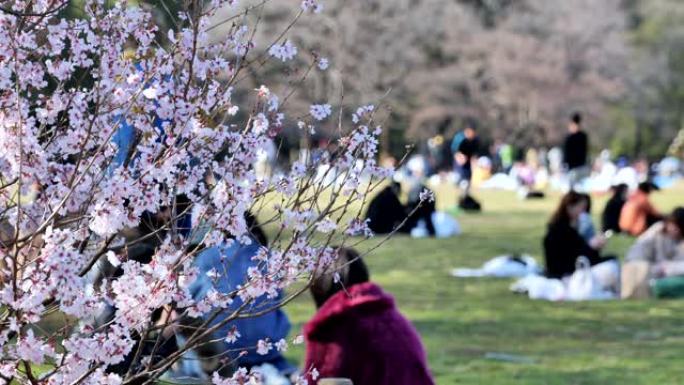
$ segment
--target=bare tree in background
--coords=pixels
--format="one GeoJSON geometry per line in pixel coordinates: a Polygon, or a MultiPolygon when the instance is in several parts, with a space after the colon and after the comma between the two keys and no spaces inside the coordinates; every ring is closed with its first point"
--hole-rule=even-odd
{"type": "MultiPolygon", "coordinates": [[[[382,136],[386,151],[391,129],[404,131],[409,141],[421,140],[436,134],[441,120],[451,117],[457,122],[466,115],[481,119],[492,137],[518,137],[521,142],[529,143],[530,137],[542,144],[559,140],[563,121],[574,108],[585,111],[599,131],[609,132],[610,128],[604,118],[611,103],[623,96],[628,52],[626,16],[620,0],[595,1],[573,0],[558,2],[531,0],[520,2],[498,1],[451,1],[368,0],[355,2],[330,2],[324,22],[313,24],[301,23],[291,32],[292,39],[306,41],[306,46],[321,47],[316,54],[331,57],[332,70],[310,79],[316,86],[303,88],[310,94],[299,94],[302,100],[337,97],[345,90],[345,104],[359,104],[366,98],[382,98],[392,110],[391,128],[382,136]],[[528,135],[530,128],[537,128],[533,135],[528,135]],[[324,47],[322,41],[334,42],[324,47]]],[[[288,23],[285,0],[282,11],[276,8],[267,16],[288,23]]]]}
{"type": "Polygon", "coordinates": [[[576,0],[560,2],[551,2],[540,0],[530,0],[512,17],[507,18],[497,28],[482,38],[489,50],[488,66],[495,81],[496,87],[492,108],[496,109],[508,130],[519,130],[537,126],[542,127],[547,142],[557,142],[565,131],[559,128],[573,109],[581,110],[591,117],[590,122],[596,126],[600,125],[608,105],[621,97],[624,91],[625,64],[628,53],[625,18],[619,0],[600,1],[576,0]]]}

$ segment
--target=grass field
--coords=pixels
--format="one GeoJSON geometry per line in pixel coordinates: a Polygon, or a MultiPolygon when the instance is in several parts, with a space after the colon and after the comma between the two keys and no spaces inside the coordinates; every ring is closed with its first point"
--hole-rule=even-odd
{"type": "MultiPolygon", "coordinates": [[[[453,267],[477,267],[492,256],[513,252],[527,252],[541,260],[541,239],[546,221],[558,198],[554,196],[538,201],[520,201],[510,192],[476,192],[484,205],[484,213],[457,216],[465,232],[461,236],[449,239],[415,239],[397,236],[367,258],[373,279],[395,296],[401,310],[414,324],[422,336],[437,384],[482,384],[493,385],[516,384],[684,384],[684,301],[616,301],[585,303],[552,303],[533,301],[509,292],[510,279],[455,279],[448,274],[453,267]],[[488,358],[491,353],[503,353],[520,358],[519,363],[488,358]]],[[[303,295],[286,308],[297,330],[313,315],[314,308],[308,295],[303,295]]],[[[680,187],[655,194],[657,204],[663,211],[684,202],[684,188],[680,187]]],[[[617,237],[610,240],[608,252],[623,255],[630,242],[627,238],[617,237]]],[[[300,362],[304,353],[300,345],[287,353],[293,361],[300,362]]],[[[594,204],[594,214],[598,215],[604,204],[604,198],[597,198],[594,204]]]]}

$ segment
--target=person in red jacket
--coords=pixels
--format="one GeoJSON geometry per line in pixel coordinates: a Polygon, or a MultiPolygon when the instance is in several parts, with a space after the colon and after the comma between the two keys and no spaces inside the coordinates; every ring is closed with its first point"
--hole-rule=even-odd
{"type": "Polygon", "coordinates": [[[392,297],[375,284],[369,281],[368,269],[355,250],[342,248],[337,262],[325,273],[318,276],[312,284],[311,292],[318,311],[304,327],[304,334],[306,346],[306,365],[304,369],[314,384],[321,378],[348,378],[356,385],[434,385],[426,359],[426,354],[417,332],[408,320],[400,314],[392,297]]]}

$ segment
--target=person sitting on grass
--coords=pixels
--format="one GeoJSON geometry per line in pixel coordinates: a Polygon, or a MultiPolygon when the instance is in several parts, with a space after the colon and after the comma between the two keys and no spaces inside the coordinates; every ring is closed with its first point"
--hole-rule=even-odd
{"type": "MultiPolygon", "coordinates": [[[[287,361],[278,349],[273,349],[262,355],[257,348],[259,340],[269,339],[273,344],[287,337],[291,326],[288,318],[282,308],[277,307],[283,296],[282,291],[274,298],[268,298],[264,295],[246,305],[239,296],[235,297],[232,303],[215,317],[213,310],[203,316],[209,327],[219,327],[214,333],[214,338],[222,344],[221,358],[235,367],[243,367],[249,369],[267,364],[273,366],[284,376],[289,376],[297,369],[287,361]],[[226,323],[225,319],[240,308],[242,317],[226,323]],[[259,314],[258,316],[246,317],[250,314],[259,314]],[[235,336],[233,341],[225,336],[235,336]]],[[[207,248],[201,251],[194,262],[199,274],[196,280],[187,288],[195,301],[200,301],[215,291],[224,295],[235,293],[239,286],[248,282],[248,271],[253,268],[260,268],[259,262],[254,258],[268,243],[268,239],[254,216],[247,212],[245,216],[252,243],[243,243],[237,240],[223,245],[207,248]]]]}
{"type": "Polygon", "coordinates": [[[621,294],[623,298],[643,298],[649,296],[649,283],[652,279],[656,279],[684,275],[684,207],[678,207],[665,219],[652,225],[646,232],[641,235],[627,253],[625,264],[622,271],[622,287],[621,294]]]}
{"type": "Polygon", "coordinates": [[[311,373],[317,371],[321,378],[332,377],[348,378],[355,385],[434,385],[427,363],[426,354],[418,334],[411,324],[397,309],[394,299],[377,285],[369,281],[368,269],[357,252],[351,249],[340,248],[338,260],[324,272],[315,277],[310,289],[318,311],[304,327],[306,350],[305,369],[315,385],[316,381],[311,373]]]}
{"type": "Polygon", "coordinates": [[[612,195],[608,202],[607,202],[602,215],[602,227],[603,231],[611,231],[615,233],[620,233],[621,231],[619,224],[620,215],[623,207],[626,201],[626,197],[628,190],[628,186],[623,183],[611,187],[612,195]]]}
{"type": "Polygon", "coordinates": [[[399,183],[393,182],[377,194],[370,202],[366,214],[369,228],[376,234],[388,234],[395,230],[402,222],[405,218],[405,208],[401,203],[398,196],[401,189],[399,183]]]}
{"type": "Polygon", "coordinates": [[[590,242],[596,236],[596,232],[591,213],[592,209],[592,200],[590,195],[585,193],[580,193],[584,199],[586,203],[586,210],[581,214],[579,218],[577,227],[578,231],[582,237],[585,241],[590,242]]]}
{"type": "Polygon", "coordinates": [[[546,264],[546,273],[549,278],[562,278],[572,274],[575,270],[577,258],[583,256],[587,258],[592,266],[615,259],[611,257],[605,258],[600,255],[600,250],[605,244],[605,238],[599,235],[594,237],[588,242],[578,232],[579,219],[587,210],[587,202],[586,197],[579,193],[571,191],[562,198],[559,206],[549,222],[547,232],[543,240],[543,245],[546,264]]]}
{"type": "Polygon", "coordinates": [[[419,227],[421,222],[429,236],[435,236],[436,230],[433,221],[433,215],[436,211],[436,205],[434,200],[420,200],[420,194],[424,191],[431,191],[422,184],[416,184],[409,192],[408,203],[405,210],[405,215],[406,221],[399,232],[410,233],[414,228],[419,227]]]}
{"type": "Polygon", "coordinates": [[[366,213],[366,217],[370,230],[377,234],[389,234],[395,231],[399,233],[410,234],[413,229],[418,226],[421,220],[429,236],[435,236],[435,231],[432,216],[436,210],[434,201],[421,201],[419,197],[420,193],[427,188],[422,184],[416,184],[409,193],[409,198],[408,205],[404,206],[400,201],[398,197],[401,188],[399,183],[393,182],[377,194],[370,202],[366,213]]]}
{"type": "Polygon", "coordinates": [[[649,227],[663,218],[656,208],[652,204],[649,199],[651,192],[658,189],[653,183],[647,182],[639,183],[637,190],[628,198],[621,211],[619,224],[622,231],[636,237],[645,232],[649,227]]]}

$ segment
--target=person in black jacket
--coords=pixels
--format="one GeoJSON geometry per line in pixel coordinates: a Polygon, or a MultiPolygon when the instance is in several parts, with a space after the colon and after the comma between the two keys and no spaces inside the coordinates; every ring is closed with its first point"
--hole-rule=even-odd
{"type": "Polygon", "coordinates": [[[406,209],[406,221],[399,232],[410,233],[412,229],[416,227],[421,220],[423,221],[429,236],[435,236],[436,232],[432,219],[432,215],[436,212],[436,205],[434,201],[428,200],[421,201],[420,196],[421,192],[428,189],[422,184],[417,184],[409,192],[408,203],[406,209]]]}
{"type": "Polygon", "coordinates": [[[454,157],[456,164],[456,170],[460,177],[461,181],[465,186],[463,193],[463,197],[469,194],[470,185],[472,177],[472,167],[473,161],[477,159],[480,151],[480,142],[477,133],[477,124],[475,120],[470,118],[467,118],[464,123],[464,129],[462,138],[456,147],[454,157]]]}
{"type": "Polygon", "coordinates": [[[584,240],[577,230],[578,219],[587,208],[586,199],[579,193],[571,191],[563,197],[559,206],[548,224],[548,229],[543,241],[546,265],[546,273],[549,278],[560,278],[572,274],[575,270],[577,257],[584,256],[588,258],[592,266],[613,258],[605,258],[600,255],[600,249],[605,245],[605,238],[601,236],[596,236],[588,242],[584,240]]]}
{"type": "Polygon", "coordinates": [[[376,195],[370,202],[366,213],[366,217],[369,221],[368,226],[375,234],[388,234],[395,230],[402,222],[406,217],[406,209],[399,200],[398,195],[400,191],[400,187],[398,183],[392,183],[376,195]]]}
{"type": "Polygon", "coordinates": [[[401,203],[398,197],[400,190],[400,185],[395,182],[388,186],[375,196],[370,202],[365,216],[369,221],[368,226],[373,233],[378,234],[388,234],[394,231],[399,233],[410,234],[412,229],[418,225],[419,221],[423,220],[429,235],[434,237],[435,229],[432,220],[432,215],[436,210],[434,201],[420,201],[419,194],[426,189],[425,186],[419,183],[414,186],[409,193],[409,200],[406,206],[401,203]]]}
{"type": "Polygon", "coordinates": [[[565,139],[563,147],[564,163],[567,170],[571,189],[588,174],[587,160],[589,143],[587,134],[581,128],[582,116],[578,113],[574,113],[571,117],[568,127],[568,134],[565,139]]]}
{"type": "Polygon", "coordinates": [[[620,233],[621,231],[619,224],[620,214],[625,203],[628,191],[628,186],[625,184],[621,184],[610,187],[613,195],[606,204],[602,216],[602,227],[603,231],[612,231],[615,233],[620,233]]]}

